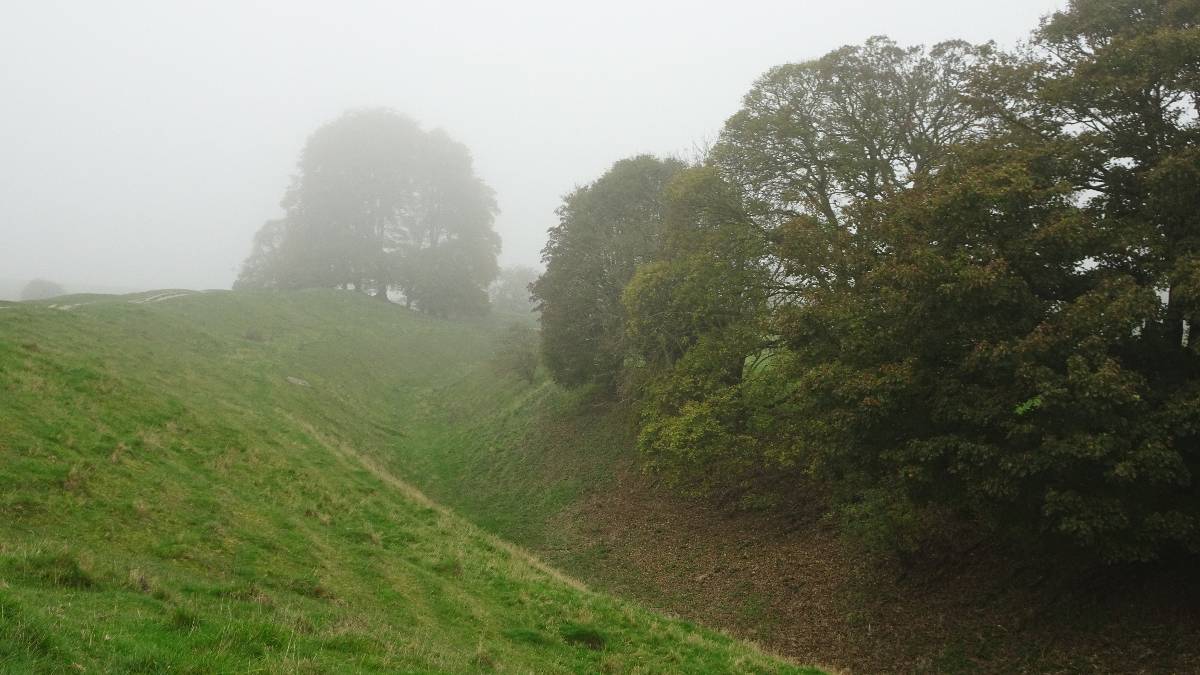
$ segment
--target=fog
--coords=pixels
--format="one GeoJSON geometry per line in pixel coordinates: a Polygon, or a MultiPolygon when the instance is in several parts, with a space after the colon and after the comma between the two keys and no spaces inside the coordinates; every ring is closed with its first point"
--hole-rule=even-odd
{"type": "Polygon", "coordinates": [[[348,108],[388,105],[431,127],[441,127],[472,150],[478,172],[497,192],[503,264],[535,264],[562,194],[596,177],[617,158],[641,152],[687,155],[714,138],[755,78],[772,65],[819,56],[832,48],[884,33],[905,44],[956,38],[1012,44],[1061,2],[1049,0],[940,0],[908,4],[881,0],[698,3],[617,1],[599,3],[531,2],[73,2],[8,3],[0,17],[0,298],[24,280],[41,276],[63,283],[69,291],[229,287],[259,225],[282,212],[278,205],[307,135],[348,108]]]}

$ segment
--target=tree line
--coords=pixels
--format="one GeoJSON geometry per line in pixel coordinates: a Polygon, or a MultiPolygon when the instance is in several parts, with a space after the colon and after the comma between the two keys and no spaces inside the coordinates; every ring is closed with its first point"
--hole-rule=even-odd
{"type": "Polygon", "coordinates": [[[543,253],[545,272],[531,287],[541,313],[543,360],[556,381],[618,394],[638,408],[639,446],[651,465],[689,488],[779,501],[809,490],[832,496],[846,514],[900,536],[953,521],[1015,545],[1079,552],[1103,561],[1149,560],[1174,551],[1200,552],[1200,360],[1192,331],[1200,301],[1200,3],[1193,0],[1072,0],[1013,51],[955,41],[928,47],[903,47],[882,36],[811,61],[775,67],[756,82],[704,160],[692,163],[642,156],[626,159],[565,198],[543,253]]]}

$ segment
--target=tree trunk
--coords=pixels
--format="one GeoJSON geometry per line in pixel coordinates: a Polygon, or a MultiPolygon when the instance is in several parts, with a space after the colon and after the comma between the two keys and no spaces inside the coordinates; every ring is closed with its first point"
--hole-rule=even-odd
{"type": "Polygon", "coordinates": [[[1180,348],[1184,346],[1184,316],[1182,308],[1174,288],[1168,290],[1166,317],[1166,337],[1171,348],[1180,348]]]}

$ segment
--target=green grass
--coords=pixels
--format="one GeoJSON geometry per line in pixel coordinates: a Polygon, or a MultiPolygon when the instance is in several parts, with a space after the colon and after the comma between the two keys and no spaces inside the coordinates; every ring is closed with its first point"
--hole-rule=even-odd
{"type": "Polygon", "coordinates": [[[77,296],[40,304],[0,304],[0,672],[88,671],[445,672],[790,672],[799,670],[738,641],[586,589],[424,497],[400,477],[423,477],[436,494],[451,494],[489,529],[519,532],[521,516],[569,502],[592,479],[565,466],[561,489],[530,505],[518,469],[475,476],[455,493],[454,483],[467,472],[512,464],[482,461],[484,454],[522,431],[538,407],[575,404],[548,385],[529,386],[492,372],[487,359],[503,320],[438,321],[349,293],[314,291],[284,294],[205,293],[140,303],[144,296],[77,296]]]}

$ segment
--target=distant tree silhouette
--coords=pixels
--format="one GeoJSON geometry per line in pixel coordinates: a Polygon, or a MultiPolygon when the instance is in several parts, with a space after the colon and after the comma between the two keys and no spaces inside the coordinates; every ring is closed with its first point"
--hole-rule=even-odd
{"type": "Polygon", "coordinates": [[[41,300],[56,297],[67,293],[62,286],[55,282],[43,279],[35,279],[28,282],[22,290],[20,296],[22,300],[41,300]]]}
{"type": "Polygon", "coordinates": [[[349,287],[385,299],[395,291],[421,310],[439,314],[486,311],[488,287],[498,272],[499,237],[491,227],[497,210],[492,191],[475,175],[469,150],[440,130],[425,132],[414,121],[387,108],[351,111],[313,133],[303,150],[296,175],[283,200],[284,218],[266,222],[256,237],[235,288],[349,287]]]}
{"type": "Polygon", "coordinates": [[[502,269],[497,279],[489,289],[489,296],[493,309],[512,313],[527,314],[534,310],[534,305],[532,300],[530,286],[538,278],[538,273],[535,269],[525,266],[516,266],[502,269]]]}

